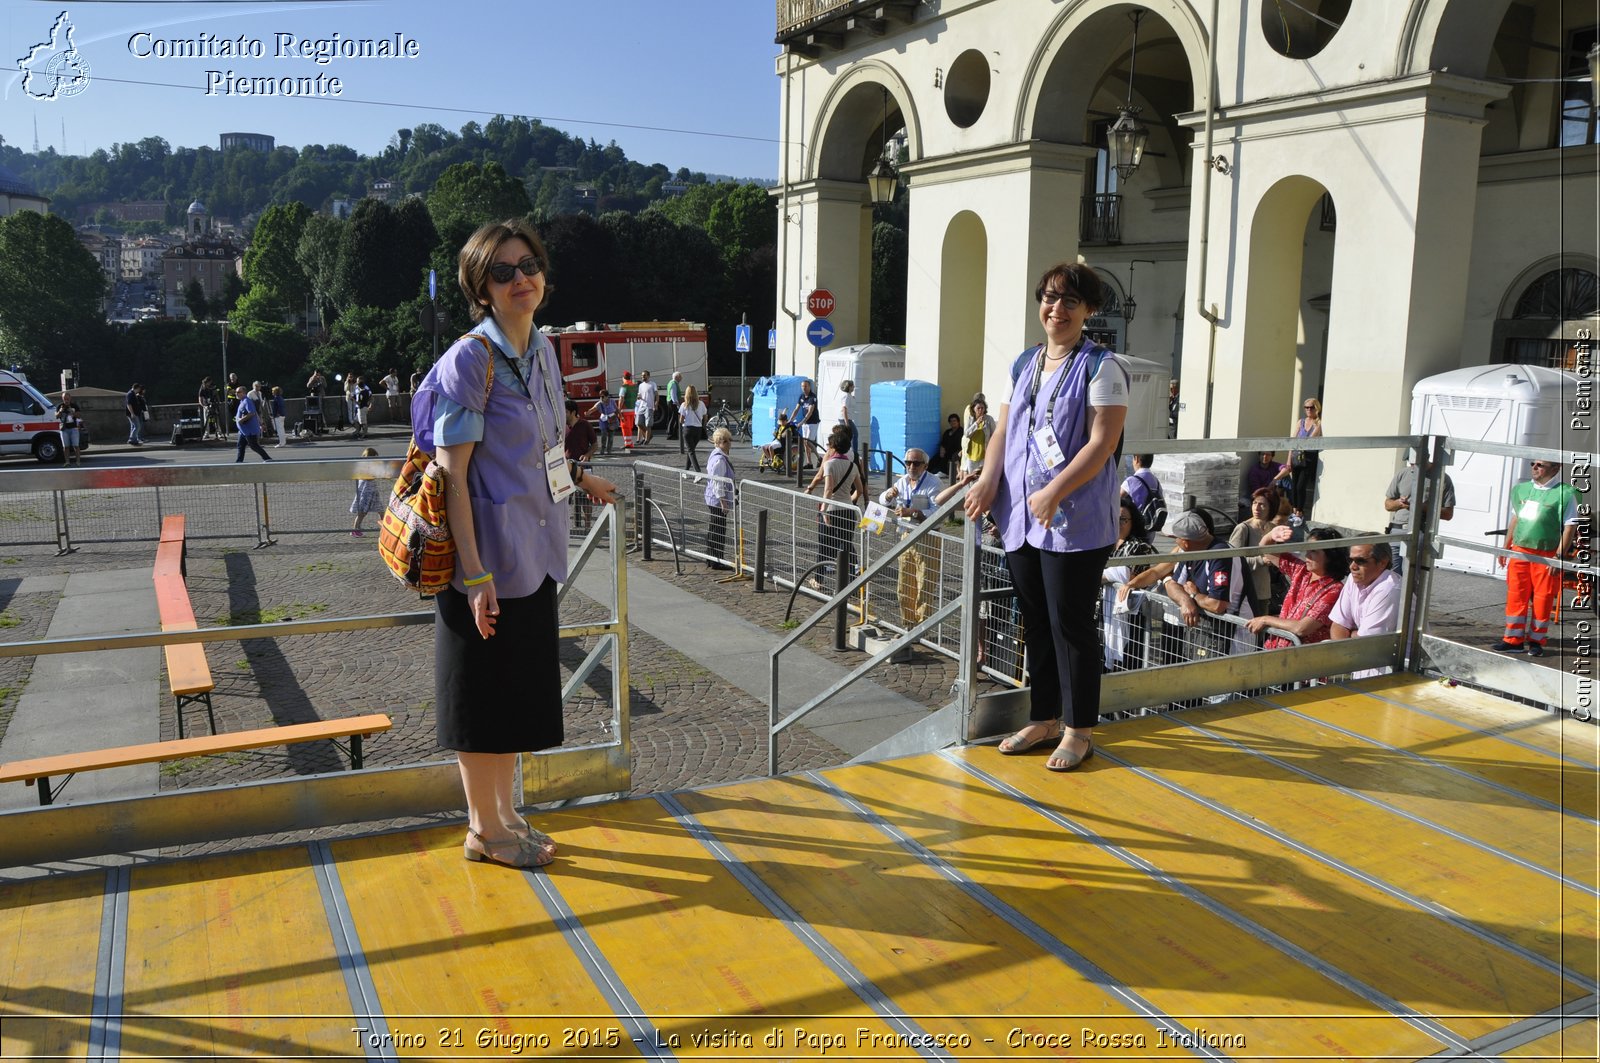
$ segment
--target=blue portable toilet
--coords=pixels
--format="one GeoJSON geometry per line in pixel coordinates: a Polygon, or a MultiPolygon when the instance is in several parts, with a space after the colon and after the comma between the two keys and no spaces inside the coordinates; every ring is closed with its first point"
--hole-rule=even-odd
{"type": "MultiPolygon", "coordinates": [[[[871,448],[875,451],[886,451],[901,459],[908,448],[915,447],[925,450],[931,457],[937,453],[942,429],[941,390],[938,384],[917,380],[892,380],[873,383],[870,388],[871,448]]],[[[886,462],[881,452],[870,455],[869,469],[882,472],[886,462]]]]}
{"type": "Polygon", "coordinates": [[[751,424],[752,448],[757,449],[771,441],[776,429],[778,413],[792,410],[801,393],[801,382],[809,378],[801,376],[776,375],[758,379],[753,390],[751,424]]]}

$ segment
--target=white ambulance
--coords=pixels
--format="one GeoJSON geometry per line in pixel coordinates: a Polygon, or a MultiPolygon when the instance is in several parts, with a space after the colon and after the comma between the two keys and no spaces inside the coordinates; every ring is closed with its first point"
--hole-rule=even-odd
{"type": "MultiPolygon", "coordinates": [[[[32,454],[39,462],[54,463],[63,461],[64,451],[53,404],[20,373],[8,370],[0,370],[0,454],[32,454]]],[[[85,428],[82,432],[81,447],[89,445],[85,428]]]]}

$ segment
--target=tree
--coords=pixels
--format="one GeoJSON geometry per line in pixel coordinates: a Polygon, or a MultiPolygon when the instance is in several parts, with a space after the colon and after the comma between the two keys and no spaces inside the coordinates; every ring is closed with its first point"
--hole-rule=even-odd
{"type": "Polygon", "coordinates": [[[719,185],[714,188],[720,192],[710,205],[704,229],[721,251],[725,262],[734,264],[761,247],[776,244],[777,226],[777,204],[764,188],[753,184],[719,185]]]}
{"type": "Polygon", "coordinates": [[[295,253],[296,260],[305,275],[322,319],[329,320],[337,315],[337,304],[335,293],[337,268],[344,222],[317,214],[307,220],[295,253]]]}
{"type": "Polygon", "coordinates": [[[70,225],[58,216],[24,211],[0,219],[0,341],[6,360],[46,377],[74,361],[90,361],[90,353],[105,343],[105,329],[101,306],[106,278],[96,260],[79,242],[70,225]]]}
{"type": "Polygon", "coordinates": [[[341,235],[337,264],[334,271],[334,299],[341,313],[358,306],[392,310],[421,291],[432,234],[425,217],[418,219],[415,207],[398,212],[378,199],[362,199],[341,235]]]}
{"type": "Polygon", "coordinates": [[[305,294],[311,290],[305,270],[298,261],[296,252],[312,213],[304,203],[294,202],[270,206],[258,220],[243,261],[244,275],[251,289],[264,289],[261,298],[287,308],[302,306],[305,294]]]}
{"type": "Polygon", "coordinates": [[[184,292],[184,300],[192,319],[197,322],[206,320],[211,314],[211,309],[198,278],[190,281],[184,292]]]}
{"type": "Polygon", "coordinates": [[[441,228],[463,218],[474,228],[487,222],[527,215],[533,206],[521,181],[511,176],[498,161],[480,165],[476,163],[463,163],[451,166],[441,175],[427,198],[427,207],[435,226],[441,228]]]}
{"type": "Polygon", "coordinates": [[[310,364],[320,369],[331,379],[336,375],[357,374],[376,381],[389,367],[399,364],[400,358],[391,327],[394,312],[371,306],[357,306],[344,313],[332,328],[328,341],[312,353],[310,364]]]}

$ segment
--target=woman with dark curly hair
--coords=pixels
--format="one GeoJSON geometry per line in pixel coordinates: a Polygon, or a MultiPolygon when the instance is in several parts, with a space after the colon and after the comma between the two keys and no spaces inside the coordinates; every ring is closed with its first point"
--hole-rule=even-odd
{"type": "Polygon", "coordinates": [[[1093,755],[1093,728],[1098,720],[1102,665],[1099,631],[1095,615],[1104,564],[1118,540],[1118,481],[1113,457],[1125,422],[1131,376],[1126,362],[1084,334],[1085,321],[1105,302],[1104,286],[1092,268],[1082,262],[1053,265],[1040,277],[1034,293],[1045,342],[1024,352],[1012,365],[1010,399],[1000,410],[979,479],[969,489],[964,506],[970,520],[989,512],[999,529],[1024,623],[1031,687],[1029,723],[1000,744],[1000,753],[1014,756],[1048,742],[1060,742],[1044,765],[1051,772],[1073,771],[1093,755]]]}
{"type": "MultiPolygon", "coordinates": [[[[1259,635],[1268,628],[1290,631],[1302,645],[1327,640],[1331,629],[1330,615],[1349,570],[1348,551],[1345,547],[1327,548],[1314,547],[1307,549],[1303,558],[1293,554],[1263,555],[1265,560],[1276,567],[1289,578],[1289,589],[1279,613],[1256,617],[1246,622],[1250,632],[1259,635]]],[[[1267,533],[1262,540],[1263,546],[1289,542],[1291,529],[1280,525],[1267,533]]],[[[1324,527],[1312,529],[1307,535],[1308,543],[1340,538],[1336,530],[1324,527]]],[[[1264,648],[1271,649],[1286,647],[1292,644],[1280,635],[1272,635],[1265,641],[1264,648]]]]}

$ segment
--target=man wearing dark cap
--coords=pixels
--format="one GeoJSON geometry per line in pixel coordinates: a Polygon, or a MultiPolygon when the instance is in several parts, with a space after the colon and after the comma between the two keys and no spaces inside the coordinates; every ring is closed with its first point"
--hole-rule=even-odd
{"type": "MultiPolygon", "coordinates": [[[[1202,610],[1216,615],[1233,614],[1252,616],[1244,597],[1244,580],[1240,559],[1232,557],[1178,562],[1172,573],[1161,578],[1162,590],[1178,607],[1186,625],[1192,627],[1200,622],[1202,610]]],[[[1167,529],[1177,542],[1178,553],[1190,553],[1214,549],[1216,542],[1210,526],[1200,514],[1191,510],[1180,514],[1167,529]]]]}

